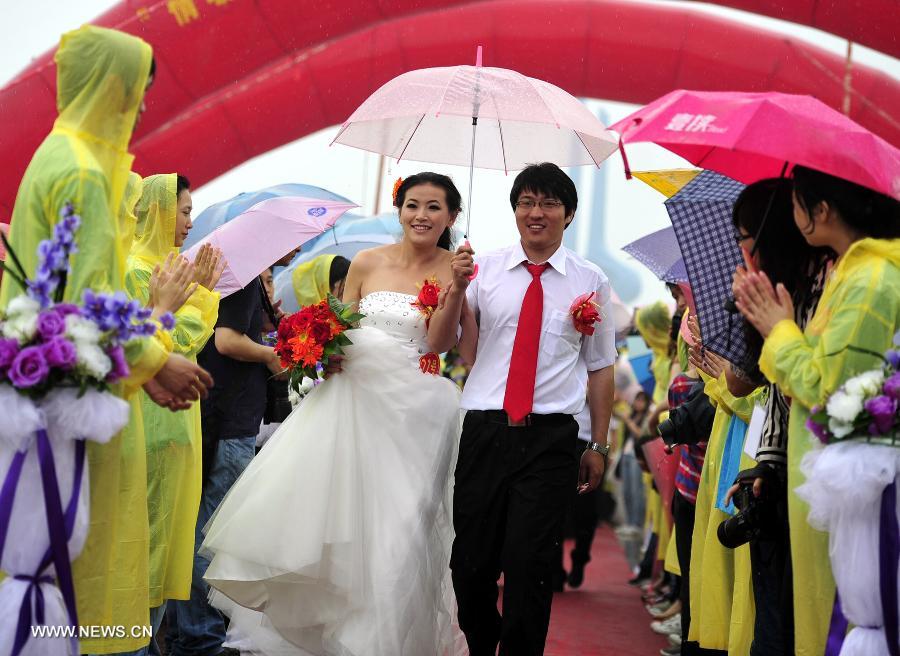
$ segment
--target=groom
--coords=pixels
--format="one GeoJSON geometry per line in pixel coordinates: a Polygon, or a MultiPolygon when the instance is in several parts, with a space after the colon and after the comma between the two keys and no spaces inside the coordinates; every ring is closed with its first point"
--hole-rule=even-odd
{"type": "Polygon", "coordinates": [[[455,475],[454,510],[455,539],[450,563],[459,609],[459,620],[472,656],[493,656],[499,642],[501,656],[542,655],[550,617],[553,582],[567,501],[576,482],[580,494],[597,488],[606,466],[606,440],[613,398],[614,331],[610,310],[610,285],[601,269],[562,246],[563,232],[574,218],[578,196],[572,180],[557,165],[546,163],[527,167],[516,177],[510,196],[521,241],[478,258],[480,272],[467,289],[467,300],[479,323],[477,357],[464,389],[461,403],[466,412],[455,475]],[[592,439],[578,462],[575,452],[578,426],[573,416],[585,406],[585,389],[592,422],[592,439]],[[599,323],[576,322],[571,308],[578,296],[591,294],[601,309],[599,323]],[[503,616],[497,610],[498,578],[504,574],[503,616]]]}

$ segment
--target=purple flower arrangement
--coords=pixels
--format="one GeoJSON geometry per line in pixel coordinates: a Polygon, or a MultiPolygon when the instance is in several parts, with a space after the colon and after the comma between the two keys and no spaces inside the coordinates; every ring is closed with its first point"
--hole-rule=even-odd
{"type": "MultiPolygon", "coordinates": [[[[82,221],[68,202],[60,213],[60,220],[54,227],[52,238],[41,242],[37,248],[38,264],[34,277],[28,278],[11,248],[6,244],[9,255],[5,268],[7,274],[19,283],[25,293],[12,299],[0,315],[0,384],[7,383],[23,394],[36,398],[59,386],[92,387],[102,390],[130,374],[124,347],[131,339],[153,336],[158,325],[150,319],[151,311],[121,292],[101,294],[85,289],[81,306],[62,302],[71,255],[77,252],[75,235],[82,221]]],[[[174,318],[168,314],[160,318],[160,324],[169,331],[174,325],[174,318]]]]}
{"type": "Polygon", "coordinates": [[[813,407],[805,425],[820,441],[826,444],[847,439],[863,438],[883,443],[889,440],[891,444],[900,446],[900,367],[900,331],[893,338],[893,347],[882,356],[885,364],[882,368],[864,372],[848,380],[829,397],[825,405],[813,407]]]}

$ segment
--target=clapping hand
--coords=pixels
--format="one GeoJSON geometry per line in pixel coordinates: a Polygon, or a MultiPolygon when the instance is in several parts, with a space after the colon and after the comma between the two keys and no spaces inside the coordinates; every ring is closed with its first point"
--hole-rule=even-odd
{"type": "Polygon", "coordinates": [[[150,282],[150,299],[149,306],[153,308],[155,318],[167,312],[176,313],[197,288],[198,282],[192,282],[194,275],[194,267],[187,259],[180,255],[170,253],[163,264],[155,266],[150,282]]]}
{"type": "Polygon", "coordinates": [[[703,347],[698,323],[695,315],[691,315],[688,319],[688,327],[691,333],[694,344],[688,348],[689,359],[690,363],[698,369],[714,379],[718,378],[728,365],[727,361],[703,347]]]}
{"type": "Polygon", "coordinates": [[[194,268],[194,281],[208,290],[213,290],[218,282],[226,265],[226,261],[221,250],[208,243],[201,246],[193,264],[194,268]]]}

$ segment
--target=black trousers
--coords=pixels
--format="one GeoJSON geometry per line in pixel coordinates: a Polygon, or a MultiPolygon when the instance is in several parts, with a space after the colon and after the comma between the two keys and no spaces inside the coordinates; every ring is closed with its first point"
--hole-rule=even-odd
{"type": "Polygon", "coordinates": [[[499,642],[501,656],[540,656],[543,652],[550,616],[553,574],[558,565],[558,552],[567,503],[577,482],[578,462],[575,454],[578,426],[573,417],[558,415],[548,424],[513,428],[480,411],[468,411],[464,422],[455,477],[454,508],[455,537],[450,564],[459,610],[458,617],[472,656],[494,656],[499,642]],[[503,616],[497,611],[498,581],[502,571],[504,577],[503,616]]]}
{"type": "Polygon", "coordinates": [[[787,518],[787,502],[786,487],[781,487],[774,504],[771,532],[749,542],[754,596],[756,610],[753,641],[750,652],[750,656],[787,656],[794,653],[793,594],[789,528],[787,518]]]}
{"type": "MultiPolygon", "coordinates": [[[[591,560],[590,553],[598,522],[601,516],[600,506],[604,503],[604,510],[609,510],[601,495],[605,493],[601,485],[595,490],[585,494],[579,494],[573,489],[568,503],[563,534],[564,538],[574,538],[574,546],[570,555],[574,565],[584,565],[591,560]]],[[[560,581],[565,581],[566,572],[563,566],[563,546],[561,541],[558,552],[559,571],[557,575],[560,581]]],[[[575,448],[575,457],[579,462],[585,448],[586,443],[578,439],[575,448]]],[[[613,510],[615,501],[611,501],[613,510]]]]}

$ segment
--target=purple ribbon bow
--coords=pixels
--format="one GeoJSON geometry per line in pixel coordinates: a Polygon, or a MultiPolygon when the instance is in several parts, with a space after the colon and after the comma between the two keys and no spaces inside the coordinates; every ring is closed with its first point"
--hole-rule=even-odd
{"type": "MultiPolygon", "coordinates": [[[[59,585],[67,610],[70,627],[77,628],[77,613],[72,575],[67,543],[73,533],[85,463],[85,444],[83,440],[76,441],[75,456],[75,469],[70,499],[64,515],[55,469],[52,447],[45,429],[39,429],[37,433],[37,451],[42,483],[50,543],[34,575],[15,574],[15,579],[29,582],[20,610],[11,656],[18,656],[29,639],[32,622],[32,597],[34,597],[35,619],[38,625],[44,624],[45,606],[41,583],[53,583],[53,577],[42,574],[50,565],[54,566],[59,585]]],[[[20,450],[14,457],[0,492],[0,558],[3,553],[18,482],[21,474],[26,452],[20,450]]],[[[77,634],[73,633],[71,640],[73,653],[78,654],[77,634]]]]}

